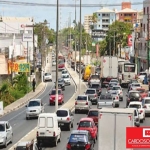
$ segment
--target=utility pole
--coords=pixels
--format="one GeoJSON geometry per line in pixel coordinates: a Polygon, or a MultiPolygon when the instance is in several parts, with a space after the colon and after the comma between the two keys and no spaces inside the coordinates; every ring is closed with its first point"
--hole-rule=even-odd
{"type": "MultiPolygon", "coordinates": [[[[71,52],[71,47],[73,46],[71,45],[71,12],[69,13],[69,23],[70,24],[69,27],[70,27],[70,33],[69,34],[70,34],[69,38],[70,37],[70,40],[69,40],[70,42],[69,42],[69,47],[70,47],[69,50],[70,50],[69,56],[71,52]]],[[[69,63],[72,63],[69,61],[69,63]]],[[[70,65],[71,65],[71,64],[70,65]]]]}
{"type": "Polygon", "coordinates": [[[116,57],[116,53],[115,40],[115,29],[114,32],[114,53],[116,57]]]}
{"type": "Polygon", "coordinates": [[[87,45],[87,35],[86,37],[86,49],[87,61],[87,65],[88,63],[88,58],[87,45]]]}
{"type": "Polygon", "coordinates": [[[148,59],[147,57],[148,63],[148,69],[149,71],[150,64],[149,60],[150,61],[149,55],[150,57],[150,39],[149,41],[150,37],[149,39],[150,35],[150,32],[149,34],[150,30],[149,27],[150,29],[150,15],[149,17],[150,14],[148,12],[147,16],[148,14],[147,19],[148,24],[147,31],[148,29],[147,33],[148,31],[147,36],[147,46],[148,44],[147,51],[147,55],[148,59]]]}

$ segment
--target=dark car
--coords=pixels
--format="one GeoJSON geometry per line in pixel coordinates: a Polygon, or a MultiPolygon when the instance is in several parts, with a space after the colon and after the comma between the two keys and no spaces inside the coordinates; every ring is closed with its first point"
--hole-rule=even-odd
{"type": "Polygon", "coordinates": [[[92,83],[89,87],[93,89],[96,89],[96,91],[99,97],[101,95],[102,89],[100,84],[98,83],[92,83]]]}
{"type": "Polygon", "coordinates": [[[141,101],[142,99],[141,100],[141,95],[139,91],[129,91],[129,93],[127,93],[126,98],[127,96],[126,103],[126,107],[128,107],[129,103],[133,101],[141,101]]]}
{"type": "Polygon", "coordinates": [[[59,80],[58,78],[58,88],[63,90],[64,92],[65,88],[65,83],[64,79],[60,78],[59,80]]]}
{"type": "Polygon", "coordinates": [[[131,79],[128,84],[128,92],[130,88],[130,87],[132,83],[137,83],[139,82],[135,79],[131,79]]]}
{"type": "Polygon", "coordinates": [[[69,136],[69,140],[66,146],[66,150],[92,150],[94,147],[94,142],[91,136],[89,131],[83,130],[73,130],[71,133],[70,138],[69,136]]]}

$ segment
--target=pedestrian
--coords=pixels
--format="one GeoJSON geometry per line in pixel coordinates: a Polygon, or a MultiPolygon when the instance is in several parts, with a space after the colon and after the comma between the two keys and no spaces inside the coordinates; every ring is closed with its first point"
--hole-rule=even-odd
{"type": "Polygon", "coordinates": [[[144,78],[144,84],[148,84],[147,77],[147,73],[144,78]]]}
{"type": "Polygon", "coordinates": [[[141,65],[140,72],[144,71],[143,70],[142,66],[141,65]]]}
{"type": "Polygon", "coordinates": [[[36,84],[35,77],[32,82],[33,92],[35,92],[35,88],[36,84]]]}

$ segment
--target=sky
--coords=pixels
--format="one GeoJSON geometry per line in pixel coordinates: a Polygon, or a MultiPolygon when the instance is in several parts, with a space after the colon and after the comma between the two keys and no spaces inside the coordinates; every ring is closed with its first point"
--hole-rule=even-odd
{"type": "MultiPolygon", "coordinates": [[[[49,25],[49,27],[55,30],[56,28],[56,7],[32,6],[21,6],[15,5],[1,4],[0,2],[0,15],[6,17],[33,17],[36,23],[41,22],[42,22],[46,19],[48,21],[49,25]]],[[[94,12],[95,12],[100,9],[101,9],[100,4],[121,4],[122,1],[129,1],[132,3],[139,2],[143,2],[143,0],[82,0],[82,4],[97,4],[98,7],[82,7],[82,24],[84,20],[84,15],[91,14],[94,12]]],[[[71,21],[72,23],[75,17],[75,8],[73,7],[59,7],[59,30],[68,26],[69,17],[71,14],[71,21]]],[[[56,0],[35,0],[37,1],[32,1],[32,3],[56,4],[56,0]]],[[[59,4],[74,4],[75,2],[75,0],[59,0],[59,4]]],[[[134,5],[133,4],[132,9],[137,10],[142,10],[143,5],[141,4],[139,5],[134,5]]],[[[9,0],[7,1],[18,2],[27,2],[31,3],[31,0],[9,0]]],[[[107,6],[107,8],[120,10],[121,8],[121,6],[113,6],[111,7],[107,6]]],[[[79,21],[79,17],[80,13],[79,14],[79,9],[77,6],[77,12],[76,17],[77,15],[77,21],[79,21]]],[[[79,4],[80,0],[76,0],[76,3],[79,4]]]]}

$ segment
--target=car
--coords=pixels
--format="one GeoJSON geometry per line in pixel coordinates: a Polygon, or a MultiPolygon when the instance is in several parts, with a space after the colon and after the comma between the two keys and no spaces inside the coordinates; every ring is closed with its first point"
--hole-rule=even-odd
{"type": "Polygon", "coordinates": [[[91,83],[95,83],[95,82],[100,84],[101,83],[100,76],[98,75],[91,75],[88,80],[88,85],[93,84],[91,83]]]}
{"type": "Polygon", "coordinates": [[[135,79],[130,79],[128,84],[128,88],[129,90],[132,83],[137,83],[139,82],[135,79]]]}
{"type": "MultiPolygon", "coordinates": [[[[55,104],[56,96],[56,89],[53,89],[49,95],[50,95],[49,99],[49,103],[50,105],[55,104]]],[[[64,102],[64,95],[61,89],[58,89],[58,104],[61,104],[61,106],[64,102]]]]}
{"type": "Polygon", "coordinates": [[[65,69],[65,65],[64,61],[60,61],[58,64],[58,70],[64,70],[65,69]]]}
{"type": "Polygon", "coordinates": [[[58,88],[63,90],[64,92],[65,88],[65,82],[63,78],[59,78],[58,81],[58,88]]]}
{"type": "Polygon", "coordinates": [[[130,86],[129,92],[131,90],[136,90],[137,88],[141,88],[141,84],[139,83],[132,83],[130,86]]]}
{"type": "Polygon", "coordinates": [[[98,83],[93,83],[91,84],[90,84],[89,88],[96,89],[97,95],[100,96],[102,91],[101,85],[98,83]]]}
{"type": "Polygon", "coordinates": [[[54,59],[52,62],[52,66],[56,66],[56,61],[54,59]]]}
{"type": "Polygon", "coordinates": [[[140,125],[140,120],[138,110],[137,108],[127,108],[129,109],[133,109],[134,111],[134,122],[135,126],[139,127],[140,125]]]}
{"type": "Polygon", "coordinates": [[[141,96],[139,91],[132,91],[134,90],[130,91],[126,94],[126,107],[128,107],[129,103],[133,101],[138,101],[136,102],[141,101],[142,101],[141,96]]]}
{"type": "Polygon", "coordinates": [[[119,83],[118,79],[111,79],[109,83],[114,83],[114,82],[119,84],[119,83]]]}
{"type": "Polygon", "coordinates": [[[66,108],[59,108],[56,113],[57,115],[58,124],[61,129],[63,128],[67,128],[70,132],[71,128],[73,128],[74,117],[73,114],[70,109],[66,108]]]}
{"type": "Polygon", "coordinates": [[[92,104],[97,104],[98,99],[98,95],[96,89],[90,88],[88,88],[85,93],[85,95],[88,95],[90,99],[92,104]]]}
{"type": "Polygon", "coordinates": [[[0,146],[4,146],[6,148],[8,144],[13,142],[13,131],[11,126],[9,122],[7,121],[0,121],[0,146]]]}
{"type": "Polygon", "coordinates": [[[76,114],[80,111],[84,111],[88,112],[90,109],[92,104],[91,103],[90,99],[88,95],[78,95],[76,99],[75,100],[75,114],[76,114]]]}
{"type": "Polygon", "coordinates": [[[112,97],[115,102],[114,104],[113,102],[113,107],[119,107],[120,103],[119,102],[119,96],[117,91],[113,91],[110,93],[112,97]]]}
{"type": "Polygon", "coordinates": [[[70,135],[69,139],[66,146],[66,150],[82,150],[80,149],[85,150],[93,150],[94,148],[94,142],[91,136],[89,131],[83,130],[73,130],[70,135]]]}
{"type": "Polygon", "coordinates": [[[85,130],[89,131],[94,142],[95,143],[97,139],[98,131],[98,129],[94,122],[92,118],[81,118],[79,122],[78,124],[77,122],[78,128],[77,126],[77,130],[85,130]]]}
{"type": "Polygon", "coordinates": [[[71,85],[71,79],[69,74],[63,74],[61,77],[64,79],[65,85],[71,85]]]}
{"type": "Polygon", "coordinates": [[[120,85],[116,82],[111,82],[108,84],[107,91],[109,91],[113,86],[117,86],[118,84],[118,86],[120,85]]]}
{"type": "Polygon", "coordinates": [[[99,67],[98,66],[95,70],[95,74],[98,75],[100,75],[101,71],[101,68],[99,67]]]}
{"type": "Polygon", "coordinates": [[[63,70],[62,70],[61,74],[64,75],[69,75],[67,70],[65,69],[63,70]]]}
{"type": "Polygon", "coordinates": [[[145,115],[150,115],[150,97],[145,97],[143,100],[143,107],[145,110],[145,115]]]}
{"type": "Polygon", "coordinates": [[[139,91],[142,99],[145,99],[143,98],[148,97],[148,91],[147,91],[143,88],[136,88],[136,91],[139,91]]]}
{"type": "Polygon", "coordinates": [[[96,126],[97,124],[98,126],[98,120],[99,110],[97,109],[90,109],[87,115],[88,118],[92,118],[96,126]]]}
{"type": "Polygon", "coordinates": [[[110,92],[113,91],[117,91],[117,92],[119,96],[119,100],[122,101],[123,101],[123,91],[121,87],[122,86],[113,86],[110,92]]]}
{"type": "Polygon", "coordinates": [[[40,113],[43,113],[44,111],[44,106],[41,99],[31,99],[26,106],[26,120],[29,120],[31,118],[38,117],[40,113]]]}
{"type": "Polygon", "coordinates": [[[147,74],[146,72],[140,72],[138,76],[138,80],[139,79],[141,83],[144,83],[144,79],[147,74]]]}
{"type": "Polygon", "coordinates": [[[143,107],[142,102],[130,102],[128,108],[137,108],[139,113],[140,122],[143,123],[145,119],[145,111],[143,107]]]}
{"type": "Polygon", "coordinates": [[[52,83],[52,74],[50,73],[44,73],[44,81],[51,81],[52,83]]]}

